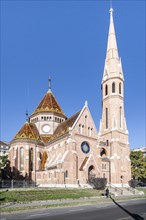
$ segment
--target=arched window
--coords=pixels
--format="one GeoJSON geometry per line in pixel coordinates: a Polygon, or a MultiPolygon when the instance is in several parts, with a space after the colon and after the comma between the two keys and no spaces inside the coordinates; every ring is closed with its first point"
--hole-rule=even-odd
{"type": "Polygon", "coordinates": [[[106,146],[109,146],[109,140],[106,140],[106,146]]]}
{"type": "Polygon", "coordinates": [[[120,107],[120,128],[122,128],[122,107],[120,107]]]}
{"type": "Polygon", "coordinates": [[[82,128],[80,123],[79,126],[79,133],[82,134],[82,128]]]}
{"type": "Polygon", "coordinates": [[[108,129],[108,108],[106,108],[105,111],[106,123],[106,129],[108,129]]]}
{"type": "Polygon", "coordinates": [[[122,93],[121,89],[122,91],[122,85],[123,84],[119,83],[119,94],[123,94],[122,93]]]}
{"type": "Polygon", "coordinates": [[[108,94],[108,85],[106,83],[105,88],[105,96],[109,95],[108,94]]]}
{"type": "Polygon", "coordinates": [[[113,82],[112,85],[112,93],[115,93],[115,82],[113,82]]]}
{"type": "Polygon", "coordinates": [[[33,148],[31,148],[29,152],[29,167],[30,171],[33,171],[33,148]]]}
{"type": "Polygon", "coordinates": [[[82,125],[82,134],[84,134],[84,125],[82,125]]]}
{"type": "Polygon", "coordinates": [[[21,171],[24,170],[24,148],[22,146],[20,149],[20,169],[21,171]]]}
{"type": "Polygon", "coordinates": [[[65,178],[68,178],[68,170],[66,170],[65,173],[65,178]]]}
{"type": "Polygon", "coordinates": [[[103,147],[100,152],[100,156],[103,157],[101,156],[106,155],[106,151],[103,147]]]}

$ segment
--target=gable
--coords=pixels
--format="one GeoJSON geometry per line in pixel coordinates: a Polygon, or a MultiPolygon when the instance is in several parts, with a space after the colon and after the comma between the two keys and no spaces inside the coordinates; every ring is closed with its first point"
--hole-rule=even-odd
{"type": "Polygon", "coordinates": [[[86,103],[85,105],[78,116],[72,127],[72,131],[76,132],[74,133],[79,133],[84,135],[91,136],[93,137],[97,135],[97,130],[94,122],[89,109],[86,103]]]}

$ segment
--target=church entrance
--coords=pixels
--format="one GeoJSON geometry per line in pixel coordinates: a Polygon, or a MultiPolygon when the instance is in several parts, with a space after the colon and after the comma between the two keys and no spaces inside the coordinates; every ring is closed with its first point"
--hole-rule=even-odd
{"type": "Polygon", "coordinates": [[[95,179],[95,168],[92,164],[88,169],[88,181],[91,182],[94,177],[95,179]]]}

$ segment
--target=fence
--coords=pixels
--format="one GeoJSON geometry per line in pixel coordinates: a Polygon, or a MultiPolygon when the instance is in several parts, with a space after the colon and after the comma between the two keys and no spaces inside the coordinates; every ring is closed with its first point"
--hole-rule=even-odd
{"type": "Polygon", "coordinates": [[[36,186],[35,182],[26,180],[15,180],[11,179],[13,180],[0,180],[0,188],[21,188],[34,187],[36,186]]]}

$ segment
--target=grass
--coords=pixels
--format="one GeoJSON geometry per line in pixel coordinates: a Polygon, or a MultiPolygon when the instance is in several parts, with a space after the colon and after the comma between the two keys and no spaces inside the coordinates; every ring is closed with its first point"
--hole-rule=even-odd
{"type": "Polygon", "coordinates": [[[0,203],[2,204],[12,202],[18,202],[16,203],[23,202],[39,201],[43,200],[49,200],[68,199],[76,199],[80,198],[89,197],[101,196],[103,192],[102,190],[88,189],[38,189],[40,190],[34,189],[30,189],[32,190],[17,190],[1,191],[0,194],[0,203]]]}
{"type": "Polygon", "coordinates": [[[136,190],[143,191],[146,196],[146,188],[143,187],[139,187],[135,189],[138,189],[136,190]]]}
{"type": "MultiPolygon", "coordinates": [[[[30,206],[32,205],[26,206],[15,207],[11,208],[13,207],[7,208],[9,207],[5,208],[3,208],[2,207],[1,212],[11,213],[12,212],[29,210],[36,209],[40,209],[40,208],[42,209],[49,208],[62,207],[77,206],[92,204],[109,203],[111,203],[111,200],[105,200],[101,199],[99,200],[90,201],[86,200],[81,202],[78,201],[66,203],[51,204],[35,206],[30,206]]],[[[142,197],[135,196],[137,197],[129,198],[121,198],[123,199],[117,198],[116,201],[121,201],[134,200],[139,198],[142,199],[142,197]]]]}
{"type": "MultiPolygon", "coordinates": [[[[25,203],[35,201],[52,200],[71,199],[88,198],[102,196],[104,192],[103,190],[87,189],[56,189],[52,189],[31,188],[27,189],[11,189],[7,191],[0,191],[0,204],[11,203],[15,203],[13,202],[20,203],[25,203]]],[[[63,201],[59,204],[49,204],[45,205],[33,206],[29,204],[28,206],[10,207],[6,207],[1,209],[1,212],[12,212],[16,211],[33,209],[44,208],[55,207],[70,206],[74,206],[86,204],[91,204],[96,203],[107,202],[105,199],[105,201],[101,199],[100,200],[90,201],[86,200],[82,202],[76,201],[67,203],[63,203],[63,201]]],[[[131,198],[122,198],[122,200],[125,200],[143,198],[140,196],[135,196],[131,198]]],[[[136,188],[141,191],[143,191],[146,195],[146,188],[136,188]]],[[[117,198],[116,200],[120,200],[120,197],[119,199],[117,198]]]]}

